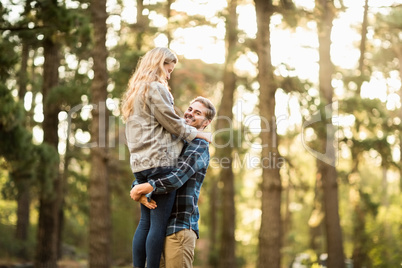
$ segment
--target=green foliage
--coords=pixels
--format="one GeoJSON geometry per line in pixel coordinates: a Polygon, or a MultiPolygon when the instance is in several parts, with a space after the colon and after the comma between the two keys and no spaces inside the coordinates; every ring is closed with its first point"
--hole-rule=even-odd
{"type": "MultiPolygon", "coordinates": [[[[366,233],[367,231],[370,238],[370,247],[369,256],[372,261],[374,267],[388,268],[400,266],[400,257],[402,253],[401,247],[402,245],[402,234],[400,226],[402,225],[401,217],[402,213],[400,206],[396,205],[392,205],[387,207],[382,207],[377,216],[377,217],[372,218],[367,227],[366,233]]],[[[400,202],[401,201],[399,196],[398,198],[400,202]]]]}
{"type": "Polygon", "coordinates": [[[189,102],[194,98],[198,96],[202,96],[210,98],[212,100],[213,92],[217,87],[217,85],[222,79],[223,66],[216,64],[207,64],[200,60],[191,60],[182,58],[179,62],[176,67],[170,81],[171,89],[172,93],[175,98],[175,105],[184,109],[188,107],[189,102]]]}
{"type": "Polygon", "coordinates": [[[14,47],[17,45],[9,39],[10,35],[5,33],[1,33],[0,46],[0,81],[5,81],[9,76],[11,71],[13,71],[13,67],[17,62],[19,58],[17,53],[15,52],[14,47]]]}
{"type": "Polygon", "coordinates": [[[15,101],[10,91],[4,84],[0,83],[0,125],[2,132],[8,132],[13,130],[17,125],[22,123],[24,119],[23,108],[21,104],[15,101]]]}
{"type": "Polygon", "coordinates": [[[288,93],[292,93],[297,92],[302,94],[306,92],[306,89],[310,88],[313,85],[309,82],[300,80],[298,77],[294,76],[288,76],[286,77],[278,77],[277,80],[279,83],[279,87],[284,90],[284,92],[288,93]]]}
{"type": "MultiPolygon", "coordinates": [[[[3,237],[0,240],[0,259],[14,259],[19,253],[23,249],[28,249],[27,256],[33,259],[35,248],[35,239],[34,235],[35,233],[33,229],[30,229],[29,236],[27,241],[19,241],[15,239],[15,226],[8,224],[4,224],[0,222],[0,237],[3,237]]],[[[1,206],[3,211],[4,207],[1,206]]]]}
{"type": "Polygon", "coordinates": [[[135,70],[137,65],[138,59],[146,53],[142,51],[133,50],[128,44],[121,44],[109,52],[117,59],[119,63],[119,67],[115,69],[111,72],[110,76],[115,85],[112,95],[120,99],[125,91],[126,91],[129,79],[135,70]]]}
{"type": "Polygon", "coordinates": [[[21,187],[19,180],[22,179],[29,180],[24,182],[26,185],[34,176],[34,169],[36,164],[35,155],[35,147],[32,143],[32,135],[25,127],[24,111],[20,102],[16,102],[12,96],[10,91],[2,84],[0,82],[0,155],[4,157],[9,167],[9,176],[10,178],[1,190],[3,194],[6,198],[14,198],[17,196],[19,187],[21,187]]]}
{"type": "Polygon", "coordinates": [[[78,78],[76,80],[72,80],[64,85],[60,85],[52,89],[48,95],[44,103],[46,105],[55,105],[59,107],[67,107],[65,106],[73,107],[82,103],[81,96],[85,94],[87,90],[87,85],[83,85],[78,78]]]}
{"type": "Polygon", "coordinates": [[[38,148],[36,150],[39,162],[36,171],[38,181],[41,191],[41,196],[51,196],[55,194],[53,186],[53,182],[56,176],[58,176],[59,170],[58,172],[59,155],[57,151],[53,146],[44,143],[36,147],[38,148]]]}
{"type": "Polygon", "coordinates": [[[376,36],[380,42],[380,46],[374,47],[373,66],[372,68],[379,68],[383,69],[386,76],[393,70],[397,70],[401,65],[399,52],[401,48],[401,38],[400,34],[402,27],[402,8],[400,5],[391,9],[389,14],[376,14],[375,26],[375,30],[376,36]]]}

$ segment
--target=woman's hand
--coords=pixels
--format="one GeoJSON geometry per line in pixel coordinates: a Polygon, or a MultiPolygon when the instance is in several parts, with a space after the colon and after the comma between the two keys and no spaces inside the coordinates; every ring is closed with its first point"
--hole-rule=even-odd
{"type": "Polygon", "coordinates": [[[145,195],[141,195],[140,200],[139,198],[139,202],[145,206],[150,209],[154,209],[158,206],[157,205],[155,201],[151,199],[151,200],[149,203],[146,196],[145,195]]]}

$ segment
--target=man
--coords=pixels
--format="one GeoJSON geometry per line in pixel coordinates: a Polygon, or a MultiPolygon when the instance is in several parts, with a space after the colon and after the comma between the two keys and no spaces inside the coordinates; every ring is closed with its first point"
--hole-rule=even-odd
{"type": "MultiPolygon", "coordinates": [[[[196,138],[191,143],[186,143],[183,149],[177,166],[170,174],[165,177],[150,181],[146,183],[134,186],[130,193],[131,197],[151,209],[155,208],[158,204],[143,195],[146,194],[164,194],[172,191],[177,190],[174,204],[167,228],[164,250],[164,266],[162,261],[161,267],[172,268],[177,268],[192,267],[192,263],[194,259],[194,252],[196,241],[199,236],[198,219],[199,221],[198,199],[201,188],[209,163],[210,158],[208,149],[209,145],[205,140],[196,138]]],[[[184,118],[187,124],[192,126],[201,131],[210,124],[216,113],[216,109],[208,99],[202,97],[198,97],[191,102],[189,107],[184,114],[184,118]]]]}

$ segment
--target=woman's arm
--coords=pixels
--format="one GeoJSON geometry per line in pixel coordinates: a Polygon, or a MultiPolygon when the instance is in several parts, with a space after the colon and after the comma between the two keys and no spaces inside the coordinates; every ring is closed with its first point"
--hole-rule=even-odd
{"type": "Polygon", "coordinates": [[[193,127],[185,124],[185,121],[176,114],[172,101],[172,97],[166,88],[160,83],[155,82],[150,85],[148,96],[149,103],[148,104],[152,114],[156,119],[169,133],[173,134],[182,139],[184,139],[190,142],[197,136],[198,131],[193,127]]]}

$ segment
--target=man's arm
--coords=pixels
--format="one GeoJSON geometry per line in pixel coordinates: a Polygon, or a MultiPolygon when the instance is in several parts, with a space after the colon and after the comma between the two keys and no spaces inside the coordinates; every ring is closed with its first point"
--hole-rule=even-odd
{"type": "Polygon", "coordinates": [[[132,199],[138,201],[141,195],[150,193],[159,194],[164,194],[178,189],[192,176],[197,172],[208,165],[209,161],[208,143],[205,140],[197,139],[187,145],[178,163],[177,167],[167,176],[154,180],[150,180],[149,183],[134,185],[130,193],[132,199]]]}
{"type": "Polygon", "coordinates": [[[164,177],[150,181],[151,184],[155,183],[154,194],[164,194],[178,189],[184,184],[196,173],[202,169],[208,166],[209,162],[209,144],[204,140],[196,139],[187,145],[182,155],[179,160],[177,167],[168,175],[164,177]]]}

